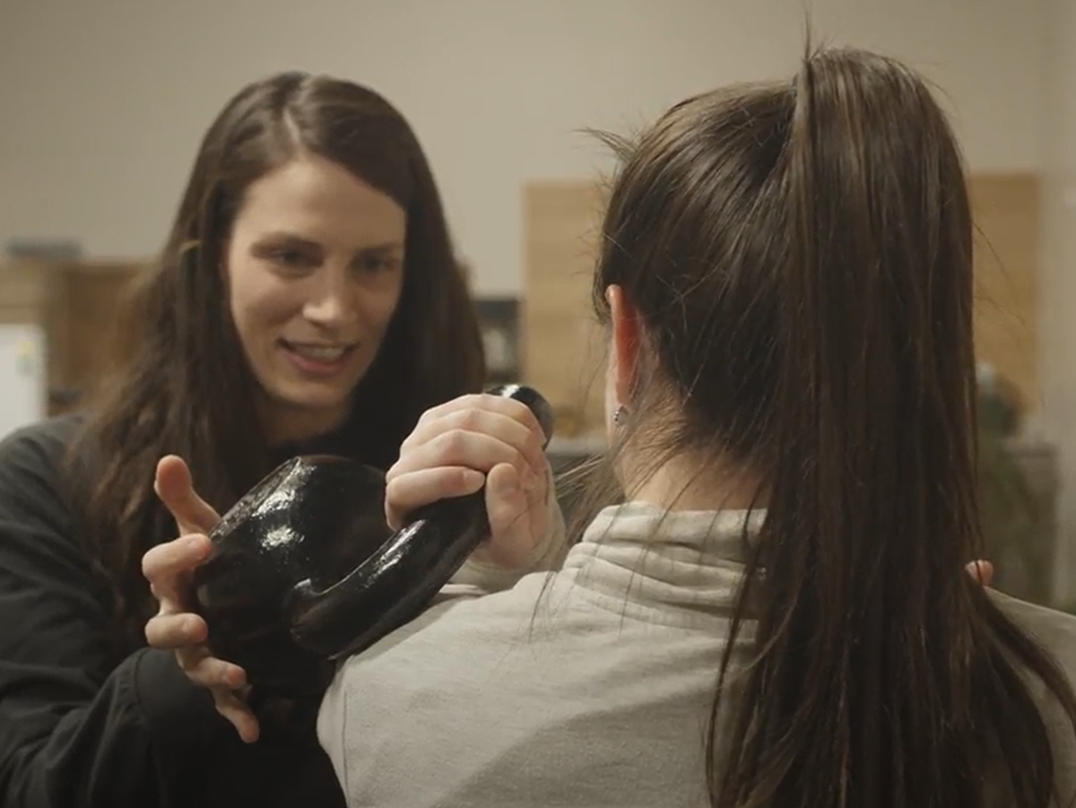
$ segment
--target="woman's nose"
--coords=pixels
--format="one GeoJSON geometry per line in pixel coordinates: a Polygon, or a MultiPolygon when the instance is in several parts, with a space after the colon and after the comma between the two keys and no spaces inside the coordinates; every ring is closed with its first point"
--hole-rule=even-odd
{"type": "Polygon", "coordinates": [[[346,273],[326,266],[318,275],[317,281],[313,286],[303,312],[305,317],[312,322],[329,327],[343,325],[355,318],[354,290],[348,280],[346,273]]]}

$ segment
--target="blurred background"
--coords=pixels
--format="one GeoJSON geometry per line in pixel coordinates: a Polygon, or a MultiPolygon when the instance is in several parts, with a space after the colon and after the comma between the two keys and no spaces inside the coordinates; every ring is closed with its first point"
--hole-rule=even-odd
{"type": "Polygon", "coordinates": [[[409,117],[430,157],[487,331],[491,379],[522,378],[540,387],[560,411],[557,463],[568,463],[600,447],[600,384],[590,384],[601,358],[585,305],[602,173],[614,167],[587,127],[629,133],[684,96],[730,82],[789,75],[801,54],[808,15],[816,39],[877,49],[905,60],[929,75],[951,113],[966,154],[977,222],[977,339],[983,386],[983,493],[990,553],[1001,588],[1031,600],[1071,608],[1076,596],[1076,0],[386,0],[184,0],[0,0],[0,432],[74,406],[107,362],[104,339],[124,284],[161,246],[201,135],[224,102],[246,82],[289,67],[332,74],[371,85],[409,117]]]}

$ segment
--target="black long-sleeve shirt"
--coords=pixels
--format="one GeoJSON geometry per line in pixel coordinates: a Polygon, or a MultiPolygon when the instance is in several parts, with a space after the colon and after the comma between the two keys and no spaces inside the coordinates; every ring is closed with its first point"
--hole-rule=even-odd
{"type": "Polygon", "coordinates": [[[127,635],[112,617],[110,587],[78,541],[78,521],[66,496],[63,455],[78,426],[78,416],[66,416],[22,429],[0,442],[0,804],[7,808],[157,808],[228,806],[343,806],[343,799],[329,761],[315,739],[312,712],[286,725],[263,720],[260,741],[244,745],[234,728],[215,712],[209,692],[191,685],[171,653],[147,648],[142,637],[127,635]]]}

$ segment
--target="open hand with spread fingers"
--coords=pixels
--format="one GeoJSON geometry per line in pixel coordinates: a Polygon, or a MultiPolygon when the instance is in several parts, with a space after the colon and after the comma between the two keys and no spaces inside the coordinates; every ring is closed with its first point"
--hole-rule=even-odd
{"type": "Polygon", "coordinates": [[[158,614],[145,625],[146,640],[152,647],[174,651],[179,664],[191,682],[211,691],[217,711],[234,725],[243,740],[249,743],[257,739],[259,732],[258,721],[244,700],[248,690],[245,672],[241,667],[213,657],[205,643],[209,629],[204,620],[190,609],[190,580],[194,569],[206,559],[212,549],[207,535],[220,520],[220,516],[195,491],[190,472],[185,462],[176,455],[161,458],[156,470],[155,491],[176,521],[178,538],[151,548],[143,557],[142,569],[159,604],[158,614]]]}

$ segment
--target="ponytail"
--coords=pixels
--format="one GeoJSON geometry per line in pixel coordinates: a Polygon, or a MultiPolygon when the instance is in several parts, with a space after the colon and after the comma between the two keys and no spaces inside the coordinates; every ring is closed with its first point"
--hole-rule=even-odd
{"type": "Polygon", "coordinates": [[[1076,700],[1057,665],[1013,627],[962,569],[979,547],[975,474],[971,213],[959,155],[946,119],[919,78],[894,61],[858,52],[830,52],[806,57],[793,86],[785,147],[775,169],[782,179],[785,253],[775,294],[777,359],[767,513],[734,618],[734,635],[745,619],[757,619],[756,656],[742,673],[731,670],[729,641],[712,718],[728,709],[728,737],[711,739],[711,801],[714,806],[952,808],[985,806],[990,789],[1001,789],[1007,804],[1046,807],[1055,776],[1046,728],[1013,660],[1034,672],[1061,701],[1076,726],[1076,700]]]}

